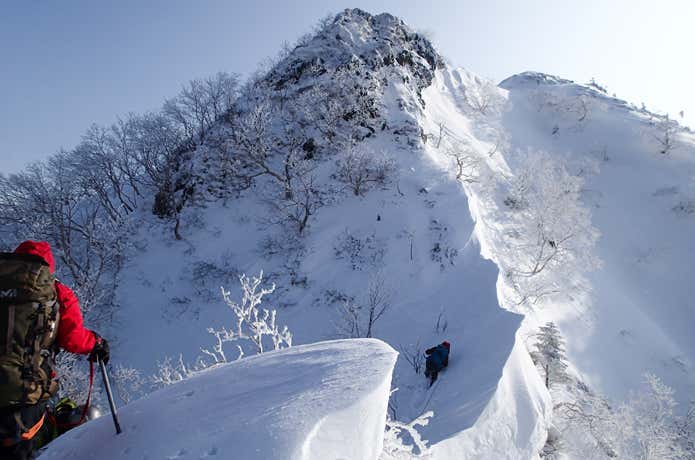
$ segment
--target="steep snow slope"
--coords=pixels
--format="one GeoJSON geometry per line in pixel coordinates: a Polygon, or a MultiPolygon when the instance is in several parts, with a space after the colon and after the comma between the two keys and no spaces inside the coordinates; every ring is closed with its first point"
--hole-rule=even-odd
{"type": "Polygon", "coordinates": [[[693,210],[695,194],[695,146],[692,135],[683,130],[675,135],[675,149],[661,155],[657,139],[663,136],[663,120],[591,88],[545,75],[528,73],[512,77],[500,85],[509,91],[510,110],[505,113],[502,122],[514,149],[542,149],[565,158],[577,171],[588,158],[598,164],[598,172],[585,174],[584,202],[592,208],[593,222],[602,234],[595,254],[603,261],[601,268],[589,274],[591,296],[578,302],[547,306],[537,313],[537,320],[556,319],[567,340],[570,359],[588,383],[620,401],[639,384],[643,373],[652,372],[676,390],[676,399],[685,404],[695,392],[695,336],[692,332],[695,312],[691,286],[695,271],[692,256],[695,252],[695,220],[693,210]],[[581,114],[567,109],[581,98],[587,102],[587,116],[580,122],[581,114]]]}
{"type": "Polygon", "coordinates": [[[391,375],[397,354],[391,347],[373,338],[318,343],[265,354],[209,369],[189,379],[152,394],[124,408],[120,414],[123,432],[119,437],[114,434],[111,418],[106,416],[72,431],[55,441],[40,458],[47,459],[193,458],[234,458],[250,460],[327,459],[376,459],[380,451],[390,389],[391,375]]]}
{"type": "MultiPolygon", "coordinates": [[[[522,348],[518,332],[522,316],[499,308],[497,297],[498,269],[483,257],[465,191],[427,135],[436,132],[435,103],[423,101],[441,63],[427,41],[412,33],[401,21],[389,15],[372,16],[352,9],[340,15],[332,26],[295,51],[266,76],[284,94],[324,85],[332,95],[339,83],[333,79],[349,68],[350,78],[367,88],[353,105],[367,104],[368,115],[350,135],[359,151],[393,160],[394,170],[386,183],[359,197],[335,180],[335,161],[345,159],[350,148],[331,149],[332,143],[319,144],[323,150],[314,170],[315,181],[330,197],[314,215],[306,232],[298,238],[286,228],[268,223],[274,212],[268,208],[264,182],[227,200],[208,200],[204,206],[187,206],[182,215],[184,241],[176,241],[156,223],[143,227],[138,238],[138,253],[129,259],[118,291],[120,332],[114,355],[149,373],[155,370],[154,362],[181,353],[189,363],[214,341],[205,329],[233,322],[218,293],[220,284],[236,292],[236,274],[264,272],[279,287],[269,304],[278,308],[278,323],[289,325],[298,344],[340,336],[341,309],[345,301],[366,304],[370,285],[381,284],[390,307],[374,327],[374,335],[396,347],[418,351],[447,339],[453,344],[450,365],[431,389],[403,358],[396,365],[391,412],[398,419],[408,421],[431,409],[436,415],[422,431],[438,459],[459,458],[464,451],[472,458],[533,458],[544,442],[548,403],[539,378],[522,348]]],[[[210,171],[211,147],[191,153],[180,165],[190,177],[202,177],[210,171]]],[[[462,112],[447,113],[447,125],[473,130],[472,121],[462,112]]],[[[343,118],[351,120],[356,107],[343,118]]],[[[219,127],[219,136],[230,128],[219,127]]]]}
{"type": "MultiPolygon", "coordinates": [[[[359,10],[346,10],[316,36],[297,47],[258,82],[270,95],[247,94],[240,100],[238,117],[259,107],[258,99],[280,107],[267,126],[280,140],[274,148],[311,150],[313,187],[320,189],[323,206],[315,210],[301,236],[277,222],[277,208],[270,207],[272,180],[263,177],[230,194],[227,168],[238,126],[222,119],[213,131],[210,141],[177,159],[180,189],[197,198],[181,208],[183,241],[174,240],[158,221],[143,225],[134,245],[139,251],[128,260],[119,285],[119,337],[114,355],[149,374],[157,360],[180,354],[189,363],[214,341],[205,330],[233,321],[218,294],[220,284],[235,291],[237,274],[265,271],[266,279],[279,287],[268,299],[299,344],[340,336],[344,303],[367,304],[370,286],[379,286],[390,307],[374,327],[373,335],[405,351],[417,351],[446,339],[453,343],[450,365],[431,389],[403,358],[395,365],[392,416],[406,422],[431,409],[436,415],[422,431],[437,458],[535,458],[544,441],[551,406],[548,393],[524,348],[540,323],[555,319],[566,337],[572,365],[581,379],[618,400],[635,387],[641,373],[651,370],[677,389],[682,402],[693,392],[693,339],[688,330],[694,312],[685,281],[695,274],[685,255],[692,252],[694,194],[692,138],[678,134],[679,147],[666,155],[659,154],[648,115],[590,88],[540,74],[525,74],[506,80],[499,89],[464,70],[447,69],[429,43],[391,15],[372,16],[359,10]],[[593,209],[593,223],[603,235],[595,254],[604,261],[601,269],[589,274],[583,294],[558,296],[521,308],[509,299],[510,286],[497,268],[510,264],[503,186],[516,174],[529,151],[540,149],[562,158],[585,182],[583,201],[593,209]],[[357,195],[337,179],[336,165],[356,151],[369,157],[387,159],[393,167],[387,180],[357,195]],[[473,181],[458,180],[447,143],[453,140],[456,148],[464,146],[480,166],[473,181]],[[319,97],[298,109],[315,113],[284,113],[282,107],[317,90],[319,97]],[[326,131],[313,126],[328,117],[336,120],[326,131]],[[599,173],[586,162],[595,158],[599,173]],[[335,103],[323,108],[321,99],[335,103]]],[[[558,273],[556,285],[582,278],[581,273],[558,273]]]]}

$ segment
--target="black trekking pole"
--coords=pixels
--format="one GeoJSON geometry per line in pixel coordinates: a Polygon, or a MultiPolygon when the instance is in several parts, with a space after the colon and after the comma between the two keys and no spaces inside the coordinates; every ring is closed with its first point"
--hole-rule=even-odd
{"type": "Polygon", "coordinates": [[[104,362],[100,358],[96,358],[99,364],[103,379],[104,386],[106,391],[114,424],[116,429],[116,433],[119,434],[122,432],[118,418],[117,414],[117,410],[115,405],[111,388],[105,366],[104,362]]]}

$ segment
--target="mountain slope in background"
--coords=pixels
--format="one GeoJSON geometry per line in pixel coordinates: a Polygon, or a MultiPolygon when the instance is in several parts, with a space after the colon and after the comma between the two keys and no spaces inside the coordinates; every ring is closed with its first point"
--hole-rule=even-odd
{"type": "MultiPolygon", "coordinates": [[[[147,374],[156,372],[156,362],[180,355],[190,363],[215,341],[206,329],[234,322],[219,293],[220,284],[236,293],[237,275],[263,273],[278,289],[266,299],[293,333],[295,345],[346,336],[345,305],[368,306],[375,293],[387,307],[371,334],[402,351],[394,369],[389,413],[395,418],[407,422],[430,410],[435,414],[421,432],[432,447],[432,458],[538,458],[551,422],[552,400],[527,350],[540,323],[556,320],[566,340],[573,376],[618,401],[637,385],[642,373],[652,371],[677,390],[677,400],[684,403],[695,390],[693,338],[688,329],[695,315],[688,282],[695,274],[688,255],[693,253],[695,222],[695,145],[691,134],[677,131],[675,148],[660,154],[663,121],[590,87],[541,74],[525,73],[504,81],[499,88],[462,69],[449,69],[428,41],[389,14],[374,16],[359,10],[346,10],[309,40],[303,42],[245,90],[235,112],[217,122],[203,144],[177,157],[175,188],[182,241],[170,234],[170,225],[144,213],[133,243],[138,250],[127,259],[118,286],[114,356],[147,374]],[[561,265],[543,275],[554,291],[536,302],[519,302],[509,273],[517,269],[520,211],[506,204],[526,161],[541,150],[583,181],[580,200],[601,238],[589,254],[603,263],[567,271],[561,265]],[[288,194],[268,172],[246,182],[231,177],[231,171],[252,174],[234,162],[245,151],[238,132],[261,124],[271,142],[263,159],[274,172],[288,165],[300,172],[290,182],[318,200],[302,226],[283,213],[288,194]],[[446,339],[453,343],[450,364],[432,388],[405,358],[446,339]],[[357,192],[340,172],[346,161],[378,161],[384,173],[357,192]]],[[[235,369],[247,369],[262,356],[225,367],[160,393],[122,413],[126,427],[137,408],[178,393],[207,377],[236,379],[235,369]]],[[[354,371],[355,398],[367,390],[365,376],[354,371]]],[[[237,415],[221,410],[215,416],[234,421],[237,415]]],[[[288,413],[299,422],[306,418],[300,413],[288,413]]],[[[87,426],[72,438],[91,432],[87,426]]],[[[104,420],[93,432],[107,428],[104,420]]]]}

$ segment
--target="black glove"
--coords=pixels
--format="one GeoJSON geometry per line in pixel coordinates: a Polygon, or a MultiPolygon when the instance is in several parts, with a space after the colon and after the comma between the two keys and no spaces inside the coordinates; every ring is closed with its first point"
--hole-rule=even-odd
{"type": "Polygon", "coordinates": [[[110,353],[109,352],[109,345],[107,341],[99,335],[95,333],[95,344],[90,354],[89,360],[93,362],[99,360],[107,364],[109,360],[110,353]]]}

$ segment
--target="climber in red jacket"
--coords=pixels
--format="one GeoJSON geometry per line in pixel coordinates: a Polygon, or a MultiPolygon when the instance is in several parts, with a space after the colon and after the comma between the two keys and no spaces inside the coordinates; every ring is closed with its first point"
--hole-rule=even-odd
{"type": "MultiPolygon", "coordinates": [[[[63,284],[55,280],[55,288],[59,310],[59,315],[55,345],[60,349],[76,354],[89,355],[92,362],[98,359],[106,363],[109,359],[109,349],[108,342],[94,332],[84,327],[83,319],[78,300],[72,290],[63,284]]],[[[33,459],[35,446],[34,440],[35,436],[41,428],[45,419],[46,401],[42,400],[35,404],[28,404],[18,408],[0,409],[0,430],[4,433],[12,432],[13,426],[22,434],[20,442],[14,442],[10,439],[5,438],[0,441],[0,458],[5,459],[33,459]]],[[[52,274],[55,270],[55,261],[49,244],[45,242],[25,241],[18,246],[14,253],[21,254],[27,254],[40,257],[47,263],[52,274]]]]}
{"type": "MultiPolygon", "coordinates": [[[[96,349],[97,342],[101,342],[101,349],[108,349],[107,342],[94,332],[84,327],[83,319],[78,300],[72,290],[57,280],[55,285],[60,311],[60,317],[56,341],[59,347],[71,353],[87,355],[96,349]]],[[[25,241],[18,246],[14,253],[30,254],[41,257],[49,266],[51,273],[55,272],[55,262],[49,243],[43,242],[25,241]]],[[[108,351],[104,359],[105,363],[108,358],[108,351]]]]}

